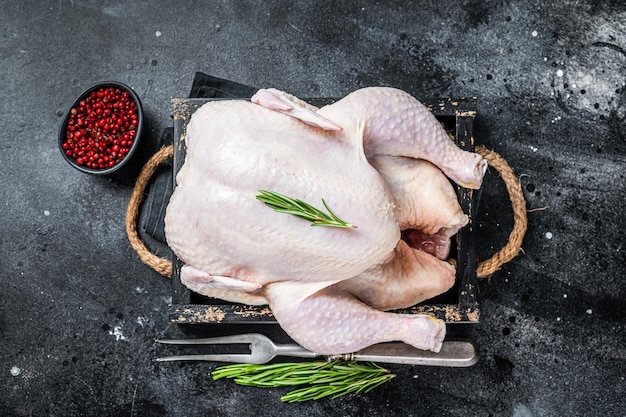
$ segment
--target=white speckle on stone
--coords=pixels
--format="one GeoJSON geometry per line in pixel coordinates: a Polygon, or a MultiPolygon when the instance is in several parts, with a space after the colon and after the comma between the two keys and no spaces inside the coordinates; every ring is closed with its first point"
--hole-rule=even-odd
{"type": "Polygon", "coordinates": [[[123,340],[122,341],[128,340],[127,339],[123,334],[121,331],[121,326],[115,326],[113,329],[109,330],[109,334],[115,337],[117,341],[123,340]]]}
{"type": "Polygon", "coordinates": [[[533,417],[533,413],[532,412],[528,407],[523,404],[519,403],[515,404],[513,412],[512,417],[533,417]]]}
{"type": "Polygon", "coordinates": [[[532,32],[531,35],[532,37],[536,37],[538,36],[538,32],[536,30],[532,32]]]}
{"type": "Polygon", "coordinates": [[[50,215],[50,211],[46,210],[43,212],[44,216],[48,216],[50,215]]]}
{"type": "Polygon", "coordinates": [[[136,321],[139,326],[144,327],[147,321],[147,319],[143,317],[137,317],[136,321]]]}
{"type": "Polygon", "coordinates": [[[563,298],[565,299],[569,296],[567,294],[563,294],[563,298]]]}
{"type": "Polygon", "coordinates": [[[537,147],[529,146],[529,147],[533,152],[537,152],[538,148],[537,147]]]}
{"type": "Polygon", "coordinates": [[[563,70],[559,69],[556,72],[557,77],[563,77],[564,73],[563,70]]]}
{"type": "Polygon", "coordinates": [[[548,239],[549,240],[553,238],[553,234],[550,232],[546,232],[545,236],[547,240],[548,239]]]}
{"type": "Polygon", "coordinates": [[[544,62],[547,62],[548,58],[546,57],[544,57],[544,62]]]}
{"type": "Polygon", "coordinates": [[[139,294],[143,294],[147,293],[147,290],[143,287],[139,287],[139,286],[135,288],[135,293],[139,294]]]}
{"type": "Polygon", "coordinates": [[[21,369],[18,367],[16,366],[12,366],[10,370],[11,375],[15,377],[19,376],[21,373],[21,369]]]}
{"type": "Polygon", "coordinates": [[[593,313],[592,309],[587,309],[586,312],[587,314],[591,315],[593,313]]]}
{"type": "Polygon", "coordinates": [[[157,30],[155,33],[156,37],[158,37],[162,36],[162,35],[161,31],[157,30]]]}
{"type": "Polygon", "coordinates": [[[561,320],[561,317],[557,317],[556,320],[558,322],[562,321],[561,320]]]}

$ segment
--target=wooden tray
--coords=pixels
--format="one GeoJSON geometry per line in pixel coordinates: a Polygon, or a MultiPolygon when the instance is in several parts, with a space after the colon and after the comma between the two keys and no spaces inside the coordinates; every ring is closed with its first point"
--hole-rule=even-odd
{"type": "MultiPolygon", "coordinates": [[[[479,317],[478,288],[476,274],[476,256],[474,234],[474,220],[478,199],[477,192],[457,186],[457,197],[462,209],[469,217],[469,224],[457,233],[456,242],[451,251],[451,256],[457,258],[457,272],[456,283],[448,292],[437,297],[409,308],[393,311],[408,314],[430,314],[449,323],[478,323],[479,317]]],[[[171,322],[182,324],[277,324],[269,307],[244,305],[202,296],[187,289],[180,281],[180,270],[182,263],[173,255],[172,294],[172,303],[169,314],[171,322]]],[[[422,101],[444,126],[453,137],[458,146],[469,151],[474,151],[473,123],[476,113],[476,98],[471,98],[422,101]]],[[[192,114],[205,103],[222,99],[172,99],[174,132],[174,157],[173,161],[174,187],[176,174],[184,163],[186,151],[185,138],[187,124],[192,114]]],[[[320,106],[332,103],[334,99],[317,98],[305,100],[313,105],[320,106]]]]}

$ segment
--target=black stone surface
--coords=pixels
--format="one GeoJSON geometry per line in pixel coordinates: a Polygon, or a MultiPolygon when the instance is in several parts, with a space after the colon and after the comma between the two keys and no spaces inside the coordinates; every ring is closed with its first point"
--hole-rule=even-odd
{"type": "MultiPolygon", "coordinates": [[[[620,416],[626,413],[625,257],[623,204],[626,197],[626,7],[623,2],[592,0],[555,2],[552,6],[543,1],[383,2],[192,2],[34,1],[0,2],[0,112],[0,213],[0,416],[158,416],[162,415],[289,416],[339,415],[620,416]],[[129,245],[124,230],[125,209],[140,165],[155,151],[163,129],[170,126],[170,98],[188,96],[196,70],[258,87],[273,86],[300,96],[342,96],[359,87],[374,85],[395,86],[420,97],[478,96],[476,139],[504,156],[522,180],[531,221],[521,255],[481,284],[481,324],[452,331],[471,337],[482,349],[479,364],[467,369],[390,366],[398,378],[371,393],[296,405],[281,404],[282,389],[261,390],[210,379],[213,363],[155,364],[154,358],[168,351],[156,346],[153,339],[200,333],[167,323],[170,283],[143,265],[129,245]],[[56,146],[58,125],[73,99],[94,82],[113,79],[131,85],[141,97],[148,121],[145,147],[129,170],[104,178],[81,174],[65,164],[56,146]]],[[[478,250],[484,259],[504,245],[513,221],[503,185],[493,172],[485,182],[479,213],[478,250]]]]}

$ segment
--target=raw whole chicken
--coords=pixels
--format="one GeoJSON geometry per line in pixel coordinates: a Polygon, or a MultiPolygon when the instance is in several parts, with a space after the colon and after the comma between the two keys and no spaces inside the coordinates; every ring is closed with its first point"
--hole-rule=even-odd
{"type": "Polygon", "coordinates": [[[429,316],[388,313],[384,310],[407,307],[446,291],[454,284],[455,268],[446,261],[452,236],[469,221],[461,210],[448,177],[463,187],[480,188],[487,162],[476,154],[459,150],[432,114],[408,93],[392,88],[372,87],[356,91],[337,102],[318,109],[280,90],[260,89],[250,101],[234,100],[208,102],[196,111],[189,121],[184,139],[187,147],[186,160],[176,177],[177,184],[165,217],[167,243],[182,262],[181,281],[194,292],[245,304],[268,304],[281,327],[300,345],[324,355],[353,352],[375,343],[399,340],[421,349],[439,351],[445,335],[445,323],[429,316]],[[322,198],[334,213],[357,227],[352,228],[312,227],[310,222],[288,214],[276,212],[255,198],[260,190],[270,190],[321,207],[322,198]],[[401,231],[407,231],[403,241],[401,231]]]}

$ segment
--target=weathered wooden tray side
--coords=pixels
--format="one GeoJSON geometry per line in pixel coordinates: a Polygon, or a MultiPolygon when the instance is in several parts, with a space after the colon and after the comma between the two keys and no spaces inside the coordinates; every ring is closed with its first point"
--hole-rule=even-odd
{"type": "MultiPolygon", "coordinates": [[[[449,323],[478,323],[479,316],[478,290],[476,272],[476,256],[474,236],[474,217],[477,197],[474,191],[457,186],[457,196],[462,209],[469,217],[469,224],[458,233],[456,240],[457,277],[455,286],[447,293],[428,302],[394,312],[410,314],[430,314],[449,323]]],[[[191,292],[180,281],[181,262],[173,255],[172,296],[172,304],[170,308],[170,322],[184,324],[275,324],[276,322],[268,306],[253,306],[230,303],[222,300],[205,298],[191,292]]],[[[438,119],[454,138],[457,145],[466,150],[474,151],[473,123],[476,113],[476,98],[462,98],[424,101],[425,105],[438,119]]],[[[184,163],[186,151],[185,141],[186,127],[190,117],[201,105],[216,99],[175,99],[172,101],[174,132],[174,157],[173,166],[175,187],[175,176],[184,163]]],[[[333,103],[333,99],[318,98],[305,100],[317,106],[333,103]]]]}

